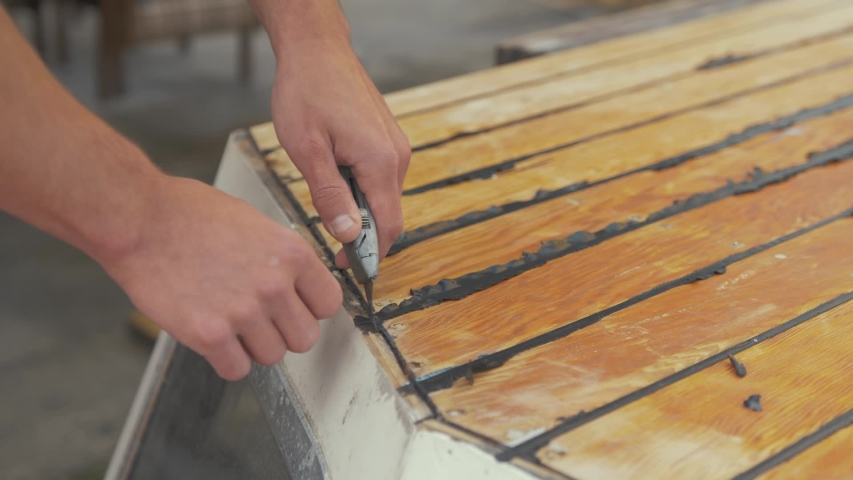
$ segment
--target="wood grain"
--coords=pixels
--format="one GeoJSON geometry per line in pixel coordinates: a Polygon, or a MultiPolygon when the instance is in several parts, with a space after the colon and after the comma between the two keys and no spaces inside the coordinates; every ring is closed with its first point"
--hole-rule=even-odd
{"type": "MultiPolygon", "coordinates": [[[[707,62],[729,56],[746,57],[778,48],[791,47],[808,40],[853,26],[853,5],[771,25],[758,29],[716,38],[712,41],[685,48],[676,47],[658,54],[639,57],[633,61],[605,67],[575,76],[562,76],[550,81],[524,87],[413,116],[399,119],[400,124],[406,133],[413,148],[444,140],[462,134],[476,132],[590,101],[605,98],[610,94],[621,93],[615,98],[626,103],[626,110],[631,110],[631,97],[625,93],[665,80],[673,81],[681,74],[688,74],[694,83],[708,76],[707,82],[713,82],[712,71],[692,73],[707,62]]],[[[678,108],[678,90],[674,88],[670,93],[674,100],[659,105],[663,108],[678,108]]],[[[627,123],[633,123],[628,114],[627,123]]],[[[421,153],[412,156],[417,159],[421,153]]],[[[701,96],[695,101],[702,102],[701,96]]]]}
{"type": "Polygon", "coordinates": [[[758,192],[728,198],[647,226],[553,261],[458,301],[451,301],[392,320],[387,326],[396,336],[397,345],[409,361],[418,363],[417,373],[421,375],[473,360],[483,354],[502,349],[599,311],[635,296],[654,286],[680,277],[732,254],[767,242],[853,207],[853,161],[811,170],[783,183],[766,187],[758,192]]]}
{"type": "MultiPolygon", "coordinates": [[[[601,134],[631,127],[667,114],[676,113],[752,89],[773,84],[810,70],[835,64],[853,58],[853,36],[849,35],[721,68],[702,71],[682,79],[659,84],[633,92],[469,137],[465,137],[443,145],[414,153],[404,187],[410,189],[517,158],[560,147],[601,134]]],[[[815,28],[824,28],[828,23],[853,25],[853,4],[847,12],[848,16],[823,18],[815,28]]],[[[621,75],[633,75],[632,71],[622,71],[621,75]]],[[[575,82],[565,82],[574,86],[575,82]]]]}
{"type": "MultiPolygon", "coordinates": [[[[389,94],[384,97],[392,112],[399,117],[411,116],[416,112],[444,107],[471,98],[484,96],[530,82],[535,82],[547,77],[594,69],[620,62],[632,61],[639,57],[694,43],[708,42],[734,31],[745,31],[818,13],[843,4],[838,0],[785,0],[744,8],[732,13],[685,23],[668,28],[595,44],[583,49],[563,52],[519,63],[477,72],[389,94]]],[[[266,123],[251,128],[251,133],[261,151],[266,151],[280,146],[271,123],[266,123]]]]}
{"type": "Polygon", "coordinates": [[[575,48],[628,35],[635,34],[704,17],[708,17],[748,6],[766,0],[664,0],[645,7],[635,8],[620,12],[609,14],[517,36],[501,41],[496,48],[495,60],[498,65],[517,61],[571,48],[575,48]]]}
{"type": "MultiPolygon", "coordinates": [[[[725,349],[774,327],[842,294],[853,291],[853,256],[848,255],[853,227],[853,219],[848,217],[729,266],[725,274],[675,289],[608,316],[598,323],[540,348],[525,352],[511,359],[500,368],[475,376],[473,385],[462,379],[451,389],[436,392],[431,396],[444,413],[455,412],[453,422],[511,444],[515,437],[553,427],[561,417],[569,417],[581,411],[590,411],[679,371],[725,349]]],[[[760,377],[766,365],[739,354],[750,373],[741,381],[730,371],[731,382],[747,385],[760,377]]],[[[718,406],[723,412],[740,413],[740,405],[723,401],[718,406]]],[[[773,215],[756,205],[752,219],[773,215]]],[[[771,413],[776,406],[774,397],[768,395],[766,407],[771,413]]],[[[678,402],[677,398],[658,405],[665,408],[678,402]]],[[[537,305],[536,312],[548,312],[548,305],[537,305]]],[[[774,367],[791,368],[792,362],[781,362],[774,367]]],[[[699,407],[698,411],[712,415],[717,411],[699,407]]],[[[741,403],[749,394],[768,392],[759,388],[740,399],[741,403]]],[[[567,320],[574,316],[567,308],[567,320]]],[[[694,243],[694,252],[703,248],[694,243]]],[[[662,434],[660,441],[672,438],[662,434]]]]}
{"type": "MultiPolygon", "coordinates": [[[[398,303],[409,296],[409,289],[437,283],[443,278],[454,278],[520,257],[524,251],[536,251],[542,242],[567,236],[577,231],[598,231],[611,223],[645,219],[650,213],[669,207],[676,199],[685,199],[696,193],[712,191],[725,185],[727,181],[742,181],[756,168],[772,171],[803,163],[810,152],[826,150],[853,137],[853,108],[826,117],[804,122],[785,131],[768,133],[752,140],[667,170],[642,172],[626,178],[586,189],[419,243],[385,260],[382,265],[382,274],[375,283],[375,296],[380,306],[389,303],[398,303]]],[[[633,144],[620,143],[628,150],[633,144]]],[[[643,146],[637,146],[634,152],[638,154],[643,146]]],[[[716,123],[718,128],[725,127],[725,123],[716,123]]],[[[793,96],[787,99],[799,99],[803,97],[793,96]]]]}
{"type": "MultiPolygon", "coordinates": [[[[538,190],[554,189],[582,181],[595,181],[721,140],[748,127],[828,102],[850,91],[853,68],[841,68],[709,106],[697,108],[666,119],[553,152],[535,156],[517,165],[515,169],[496,174],[494,180],[467,182],[402,198],[406,229],[411,230],[494,205],[532,198],[538,190]]],[[[582,138],[584,133],[571,126],[590,123],[582,128],[595,133],[607,123],[624,122],[630,115],[628,102],[621,104],[614,100],[524,123],[504,132],[507,136],[494,135],[492,145],[481,139],[494,133],[459,140],[472,147],[456,154],[427,159],[426,167],[417,167],[414,160],[407,180],[421,185],[438,178],[419,176],[418,170],[428,168],[440,176],[451,172],[465,155],[477,155],[475,146],[491,152],[493,164],[540,147],[557,145],[565,139],[582,138]]],[[[749,85],[760,86],[782,78],[788,78],[807,69],[828,65],[853,56],[853,34],[833,41],[784,54],[730,67],[683,88],[674,84],[669,89],[661,87],[656,96],[645,93],[646,97],[637,108],[641,115],[660,108],[653,105],[680,101],[695,103],[701,98],[708,100],[720,99],[727,93],[743,92],[749,85]]],[[[288,185],[310,216],[316,215],[307,186],[303,180],[288,185]]],[[[456,142],[440,148],[421,152],[425,154],[454,146],[456,142]]]]}
{"type": "MultiPolygon", "coordinates": [[[[849,479],[853,470],[853,465],[850,455],[853,450],[853,428],[848,427],[838,432],[785,463],[758,477],[762,480],[817,478],[824,480],[836,480],[849,479]]],[[[845,368],[838,377],[850,379],[847,375],[849,369],[845,368]]],[[[836,352],[842,358],[851,350],[847,347],[846,351],[836,352]]],[[[852,341],[847,336],[847,342],[852,341]]],[[[852,320],[848,318],[848,324],[852,320]]]]}
{"type": "MultiPolygon", "coordinates": [[[[647,477],[705,479],[730,478],[764,460],[850,409],[853,404],[853,377],[849,368],[853,361],[853,304],[847,303],[770,340],[745,351],[737,357],[749,368],[748,374],[743,380],[733,375],[727,361],[718,364],[556,439],[537,455],[543,463],[578,479],[647,477]],[[752,394],[761,394],[762,413],[747,410],[742,402],[752,394]]],[[[825,458],[827,471],[847,466],[848,478],[853,466],[849,448],[844,459],[825,458]]],[[[808,473],[794,478],[827,478],[811,467],[808,473]]]]}
{"type": "Polygon", "coordinates": [[[474,73],[417,87],[386,95],[386,101],[395,115],[406,116],[419,112],[437,108],[475,97],[486,96],[499,91],[554,75],[569,73],[636,58],[676,46],[726,35],[733,30],[758,27],[791,17],[797,17],[839,6],[838,0],[788,0],[748,7],[731,13],[681,24],[672,27],[594,44],[586,48],[555,53],[551,55],[474,73]]]}

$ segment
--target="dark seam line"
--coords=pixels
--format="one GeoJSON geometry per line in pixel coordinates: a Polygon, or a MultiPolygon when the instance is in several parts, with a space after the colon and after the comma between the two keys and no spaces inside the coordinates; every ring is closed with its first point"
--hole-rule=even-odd
{"type": "Polygon", "coordinates": [[[734,55],[730,54],[723,57],[710,60],[695,69],[699,71],[714,69],[749,60],[755,57],[757,55],[734,55]]]}
{"type": "Polygon", "coordinates": [[[284,148],[280,146],[274,146],[276,147],[272,147],[262,150],[258,150],[261,155],[265,157],[266,156],[280,149],[284,148]]]}
{"type": "Polygon", "coordinates": [[[853,292],[848,292],[822,304],[790,320],[718,353],[680,371],[595,409],[588,412],[582,411],[572,417],[565,419],[555,427],[515,447],[510,448],[496,456],[499,461],[505,461],[518,457],[534,456],[536,452],[556,437],[587,424],[618,409],[650,395],[662,389],[727,359],[727,355],[734,355],[787,331],[811,319],[853,299],[853,292]]]}
{"type": "Polygon", "coordinates": [[[374,322],[374,327],[378,333],[382,336],[395,358],[401,370],[407,378],[411,387],[414,392],[427,406],[431,413],[432,417],[440,421],[444,420],[442,415],[435,403],[431,399],[427,391],[421,386],[419,381],[409,367],[403,355],[393,338],[384,326],[378,322],[374,322]]]}
{"type": "Polygon", "coordinates": [[[707,102],[683,108],[631,124],[595,134],[570,142],[527,154],[514,158],[429,183],[403,191],[403,195],[414,195],[464,182],[481,179],[488,179],[500,172],[514,168],[516,164],[531,158],[552,153],[586,143],[649,125],[693,111],[722,104],[738,98],[745,97],[755,93],[779,87],[819,74],[839,69],[850,65],[853,61],[849,59],[844,61],[808,70],[784,79],[761,86],[752,88],[707,102]]]}
{"type": "MultiPolygon", "coordinates": [[[[440,412],[425,390],[421,388],[415,375],[408,367],[407,362],[388,331],[383,325],[373,321],[373,327],[372,331],[381,335],[397,362],[399,367],[406,377],[415,392],[428,407],[433,417],[441,420],[442,416],[440,412]]],[[[272,172],[280,188],[287,197],[289,201],[293,203],[302,223],[308,228],[314,238],[318,242],[330,259],[334,259],[334,255],[317,228],[315,224],[309,223],[309,218],[301,205],[295,198],[287,186],[272,172]]],[[[359,301],[363,310],[367,312],[367,301],[362,294],[356,283],[346,270],[337,268],[336,270],[346,283],[348,288],[359,301]]],[[[363,317],[356,316],[353,321],[366,333],[364,325],[359,323],[363,317]]]]}
{"type": "MultiPolygon", "coordinates": [[[[610,307],[493,353],[485,354],[470,362],[423,375],[418,380],[421,387],[430,392],[450,388],[457,379],[465,377],[473,380],[473,375],[500,367],[511,358],[519,354],[564,338],[578,331],[595,324],[608,316],[676,288],[710,278],[718,274],[724,274],[728,266],[755,255],[835,221],[853,215],[853,208],[815,224],[730,256],[678,278],[658,285],[646,291],[610,307]]],[[[408,387],[404,385],[399,388],[405,392],[408,387]]]]}
{"type": "Polygon", "coordinates": [[[807,109],[771,122],[751,126],[739,133],[731,135],[724,140],[641,167],[593,182],[581,182],[550,190],[539,190],[532,199],[516,201],[482,210],[470,212],[454,219],[436,222],[401,234],[393,244],[388,255],[393,255],[415,244],[532,206],[582,190],[598,186],[645,171],[660,171],[675,167],[694,159],[717,152],[737,144],[745,142],[763,134],[788,128],[800,122],[821,116],[825,116],[853,106],[853,95],[848,95],[821,106],[807,109]]]}
{"type": "MultiPolygon", "coordinates": [[[[404,119],[466,103],[470,101],[489,97],[507,92],[550,82],[558,78],[566,76],[573,76],[586,73],[610,66],[618,65],[624,61],[637,58],[642,55],[653,55],[664,52],[670,52],[681,49],[677,48],[682,45],[686,48],[695,47],[720,36],[748,30],[755,30],[758,26],[773,25],[786,22],[791,17],[799,18],[823,14],[826,7],[834,4],[830,3],[819,10],[807,10],[796,13],[788,14],[772,18],[772,23],[766,19],[724,32],[713,33],[705,36],[697,37],[690,42],[673,45],[669,45],[620,57],[571,71],[557,73],[483,93],[474,95],[457,100],[409,112],[396,116],[398,121],[404,119]]],[[[805,42],[811,40],[806,38],[805,42]]]]}
{"type": "Polygon", "coordinates": [[[442,139],[419,145],[412,148],[412,153],[420,152],[441,146],[464,138],[478,135],[521,124],[615,98],[647,90],[665,83],[676,81],[695,76],[696,72],[714,69],[749,60],[761,58],[779,53],[790,52],[813,43],[841,36],[853,30],[847,27],[808,39],[742,56],[729,55],[722,58],[712,59],[690,70],[676,73],[642,83],[595,96],[583,101],[568,104],[520,118],[488,126],[475,130],[458,132],[442,139]]]}
{"type": "Polygon", "coordinates": [[[733,477],[733,480],[743,480],[752,479],[784,463],[843,429],[850,427],[853,422],[853,410],[850,410],[826,423],[810,434],[804,437],[749,469],[733,477]]]}
{"type": "Polygon", "coordinates": [[[747,180],[737,183],[729,181],[726,185],[710,192],[698,193],[684,200],[677,200],[670,206],[650,214],[644,220],[610,224],[605,228],[592,233],[584,231],[576,232],[567,237],[544,242],[536,253],[524,252],[521,257],[501,265],[496,265],[452,279],[444,279],[433,285],[411,290],[411,297],[397,304],[386,305],[375,316],[382,322],[416,311],[432,307],[448,300],[459,300],[526,272],[540,267],[551,261],[599,244],[614,237],[630,232],[659,221],[715,202],[729,197],[757,191],[767,186],[785,181],[810,169],[836,162],[846,161],[853,157],[853,139],[824,152],[810,154],[808,162],[768,173],[756,168],[747,180]]]}

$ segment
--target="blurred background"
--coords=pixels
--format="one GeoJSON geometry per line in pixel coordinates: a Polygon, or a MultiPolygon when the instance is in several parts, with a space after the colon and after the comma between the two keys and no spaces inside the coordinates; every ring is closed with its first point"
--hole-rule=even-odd
{"type": "MultiPolygon", "coordinates": [[[[51,70],[76,97],[139,145],[167,172],[212,182],[229,131],[268,121],[274,62],[268,41],[243,0],[115,0],[102,9],[95,0],[2,0],[23,32],[38,49],[51,70]]],[[[152,341],[128,326],[133,306],[97,265],[82,254],[0,212],[0,477],[6,480],[101,479],[153,345],[152,341]]],[[[351,25],[354,48],[381,91],[389,92],[489,67],[494,64],[496,44],[509,37],[594,17],[639,1],[599,0],[341,0],[351,25]]]]}

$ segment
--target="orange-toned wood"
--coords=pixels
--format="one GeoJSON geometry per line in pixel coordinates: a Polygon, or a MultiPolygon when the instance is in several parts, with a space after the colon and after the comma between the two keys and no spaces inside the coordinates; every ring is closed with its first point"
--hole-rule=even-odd
{"type": "MultiPolygon", "coordinates": [[[[581,411],[590,411],[692,365],[714,354],[772,328],[840,295],[853,291],[853,256],[848,254],[853,233],[853,218],[848,217],[729,266],[726,273],[690,285],[679,287],[604,318],[600,322],[547,345],[518,355],[499,368],[475,376],[473,386],[463,378],[451,389],[435,392],[431,397],[444,412],[456,412],[452,421],[506,443],[523,434],[553,427],[561,417],[569,417],[581,411]]],[[[740,355],[748,370],[747,378],[740,380],[731,372],[732,382],[751,383],[767,366],[740,355]]],[[[783,372],[795,366],[790,361],[772,365],[783,372]]],[[[721,410],[738,412],[741,407],[721,402],[721,410]]],[[[800,350],[803,362],[810,363],[806,353],[815,353],[810,347],[800,350]]],[[[768,397],[767,416],[778,405],[768,397]]],[[[659,440],[666,445],[671,436],[662,435],[659,440]]],[[[658,404],[665,409],[678,400],[658,404]]],[[[543,313],[548,306],[540,305],[535,310],[543,313]]],[[[801,409],[801,415],[808,416],[810,409],[801,409]]],[[[697,412],[706,413],[702,406],[697,406],[697,412]]]]}
{"type": "MultiPolygon", "coordinates": [[[[680,56],[694,59],[682,64],[681,72],[687,71],[717,57],[738,53],[742,55],[796,43],[801,37],[788,32],[784,35],[775,34],[776,23],[791,29],[789,22],[823,13],[829,8],[844,6],[839,0],[790,0],[744,8],[736,12],[597,44],[583,49],[560,53],[513,65],[496,68],[390,94],[385,97],[393,113],[401,118],[404,129],[414,145],[420,144],[424,135],[417,125],[424,124],[428,129],[436,127],[432,117],[443,111],[441,121],[457,121],[463,117],[463,109],[480,109],[484,102],[500,111],[512,109],[516,115],[533,112],[527,102],[513,108],[501,96],[490,98],[483,95],[553,76],[589,70],[611,69],[620,64],[636,65],[645,54],[659,54],[672,55],[673,48],[692,47],[693,57],[684,52],[680,56]],[[411,115],[418,110],[430,110],[420,115],[411,115]],[[770,29],[766,35],[758,33],[763,29],[770,29]],[[415,122],[410,129],[407,122],[415,122]]],[[[613,82],[627,82],[631,85],[641,84],[643,77],[618,75],[604,83],[594,78],[586,80],[567,77],[557,83],[591,90],[587,95],[601,95],[614,90],[613,82]]],[[[260,151],[268,151],[280,147],[271,122],[249,129],[260,151]]],[[[834,22],[821,26],[816,32],[831,31],[834,22]]],[[[541,84],[526,87],[535,93],[544,90],[541,84]]],[[[482,122],[483,117],[467,113],[476,122],[482,122]]],[[[546,108],[556,108],[553,99],[548,99],[546,108]]],[[[674,66],[657,67],[658,75],[664,75],[663,70],[674,66]]],[[[507,99],[519,98],[510,91],[499,95],[511,95],[507,99]]],[[[581,102],[581,97],[576,96],[570,99],[572,103],[581,102]]],[[[477,127],[468,124],[467,131],[477,127]]],[[[490,111],[487,117],[492,118],[494,112],[490,111]]]]}
{"type": "Polygon", "coordinates": [[[551,55],[474,73],[421,86],[386,95],[386,100],[394,115],[402,116],[451,104],[474,97],[486,96],[499,91],[554,75],[569,73],[636,58],[654,52],[726,35],[733,31],[756,28],[790,17],[797,17],[839,6],[838,0],[788,0],[748,7],[729,14],[688,22],[667,28],[603,42],[580,49],[556,53],[551,55]]]}
{"type": "Polygon", "coordinates": [[[449,301],[428,309],[414,312],[389,322],[388,328],[395,333],[397,345],[409,361],[418,363],[417,373],[424,374],[472,360],[483,354],[502,349],[626,300],[664,282],[673,280],[732,254],[767,242],[853,207],[853,161],[811,170],[783,183],[769,186],[757,192],[728,198],[672,217],[556,260],[458,301],[449,301]]]}
{"type": "MultiPolygon", "coordinates": [[[[853,386],[849,368],[853,361],[853,304],[846,303],[793,329],[737,355],[749,370],[747,376],[741,379],[734,375],[729,364],[725,361],[555,439],[548,448],[539,451],[538,458],[545,464],[578,479],[619,478],[635,477],[709,479],[730,478],[752,467],[853,408],[853,386]],[[752,394],[761,394],[762,412],[750,411],[742,402],[752,394]]],[[[828,471],[841,467],[846,469],[848,477],[853,470],[853,459],[848,448],[847,455],[825,466],[828,471]]],[[[807,473],[789,478],[828,478],[818,473],[820,469],[810,468],[807,473]]],[[[852,234],[850,228],[837,235],[852,234]]]]}
{"type": "Polygon", "coordinates": [[[498,173],[490,180],[463,183],[402,198],[407,230],[458,217],[470,211],[485,210],[491,206],[534,198],[538,190],[554,190],[583,181],[593,182],[721,141],[752,126],[829,103],[842,96],[853,93],[849,83],[853,76],[853,68],[848,67],[813,76],[717,104],[691,110],[667,119],[554,152],[535,156],[514,169],[498,173]]]}
{"type": "MultiPolygon", "coordinates": [[[[838,480],[849,479],[853,470],[853,463],[851,463],[851,452],[853,452],[853,427],[848,427],[838,432],[790,460],[759,477],[763,480],[772,480],[818,478],[822,480],[838,480]]],[[[843,356],[845,352],[841,352],[838,356],[843,356]]],[[[849,317],[847,323],[851,323],[849,317]]]]}
{"type": "MultiPolygon", "coordinates": [[[[382,265],[382,274],[376,281],[375,294],[379,304],[398,303],[409,296],[409,289],[437,283],[443,278],[454,278],[520,257],[524,251],[537,251],[541,242],[564,237],[578,231],[598,231],[611,223],[645,219],[649,214],[667,207],[677,199],[685,199],[693,194],[712,191],[731,181],[742,181],[757,167],[769,172],[805,162],[809,152],[825,150],[853,138],[853,108],[832,115],[801,123],[787,130],[768,133],[752,140],[667,170],[641,172],[624,179],[583,190],[419,243],[385,260],[382,265]]],[[[778,95],[790,102],[800,97],[778,95]]],[[[632,144],[619,143],[627,150],[632,144]]],[[[635,151],[642,161],[639,145],[635,151]]],[[[727,126],[716,122],[717,127],[727,126]]]]}
{"type": "MultiPolygon", "coordinates": [[[[662,83],[637,91],[554,114],[457,140],[440,146],[414,153],[405,184],[407,190],[457,175],[584,139],[594,135],[629,127],[665,114],[691,108],[741,92],[793,77],[799,73],[853,58],[853,34],[721,68],[701,71],[680,80],[662,83]]],[[[853,26],[853,4],[846,18],[834,21],[837,25],[848,21],[853,26]]],[[[826,25],[828,19],[823,19],[820,25],[826,25]]],[[[622,75],[631,75],[628,70],[622,75]]]]}
{"type": "MultiPolygon", "coordinates": [[[[562,76],[556,79],[500,93],[417,115],[400,119],[400,124],[408,136],[413,147],[419,147],[466,133],[475,132],[600,98],[616,92],[622,93],[617,98],[626,102],[626,113],[631,110],[626,90],[684,74],[696,79],[705,77],[691,73],[709,61],[729,56],[746,57],[777,48],[790,47],[804,41],[853,26],[853,4],[847,8],[833,9],[802,18],[793,19],[739,34],[717,37],[712,41],[685,48],[675,47],[655,55],[644,55],[633,60],[573,76],[562,76]]],[[[663,107],[674,107],[678,102],[667,102],[663,107]]],[[[677,96],[677,90],[673,90],[670,95],[677,96]]]]}
{"type": "MultiPolygon", "coordinates": [[[[730,100],[721,104],[690,110],[674,117],[613,134],[573,147],[532,157],[512,170],[498,173],[495,180],[468,182],[403,198],[406,229],[410,230],[497,204],[532,198],[539,189],[553,189],[581,181],[594,181],[720,140],[749,126],[827,102],[849,92],[853,69],[842,68],[730,100]]],[[[419,153],[421,157],[413,159],[408,180],[416,187],[467,169],[454,170],[465,161],[470,161],[481,167],[605,131],[607,126],[629,125],[631,116],[637,121],[656,112],[675,111],[677,106],[697,105],[701,99],[713,101],[732,93],[743,92],[751,86],[763,86],[814,68],[853,58],[853,34],[832,41],[737,65],[620,98],[645,97],[635,103],[614,99],[455,142],[419,153]]],[[[302,180],[288,185],[310,216],[316,215],[307,186],[302,180]]]]}

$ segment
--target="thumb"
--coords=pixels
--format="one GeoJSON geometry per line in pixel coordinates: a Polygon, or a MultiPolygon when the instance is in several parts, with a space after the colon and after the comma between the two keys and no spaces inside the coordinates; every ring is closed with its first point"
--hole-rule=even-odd
{"type": "Polygon", "coordinates": [[[314,145],[309,149],[302,150],[293,159],[302,172],[307,182],[314,206],[318,213],[326,230],[337,240],[342,243],[349,243],[356,239],[361,229],[360,215],[350,190],[339,171],[329,144],[324,142],[322,144],[314,145]]]}

